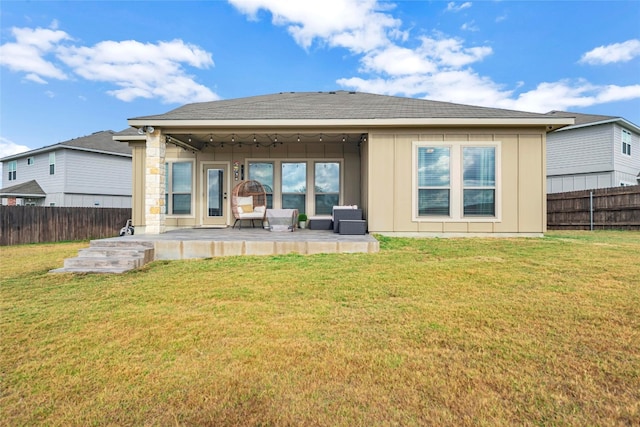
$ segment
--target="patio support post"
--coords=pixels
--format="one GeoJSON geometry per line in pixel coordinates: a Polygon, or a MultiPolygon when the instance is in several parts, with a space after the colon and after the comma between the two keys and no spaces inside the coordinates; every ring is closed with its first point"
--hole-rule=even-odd
{"type": "Polygon", "coordinates": [[[165,200],[165,185],[166,175],[165,162],[166,144],[165,139],[160,130],[156,129],[151,133],[147,133],[146,140],[145,181],[145,220],[146,224],[145,231],[146,234],[161,234],[165,232],[165,215],[166,211],[165,200]]]}

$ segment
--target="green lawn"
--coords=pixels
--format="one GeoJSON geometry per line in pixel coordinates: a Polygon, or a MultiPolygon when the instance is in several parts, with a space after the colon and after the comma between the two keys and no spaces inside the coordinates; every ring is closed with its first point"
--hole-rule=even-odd
{"type": "Polygon", "coordinates": [[[124,275],[71,275],[47,274],[87,243],[0,247],[1,278],[0,299],[0,426],[66,425],[111,425],[317,425],[321,426],[422,425],[640,425],[640,232],[551,232],[543,239],[381,239],[381,253],[303,256],[233,257],[191,261],[156,262],[124,275]]]}

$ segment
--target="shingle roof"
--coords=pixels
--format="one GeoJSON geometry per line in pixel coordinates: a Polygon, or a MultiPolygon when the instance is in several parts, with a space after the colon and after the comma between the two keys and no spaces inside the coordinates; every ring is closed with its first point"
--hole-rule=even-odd
{"type": "Polygon", "coordinates": [[[575,126],[583,125],[587,124],[613,120],[620,119],[620,117],[603,115],[585,114],[572,112],[560,111],[552,111],[546,114],[554,117],[573,118],[575,119],[575,126]]]}
{"type": "Polygon", "coordinates": [[[26,182],[12,186],[0,189],[0,196],[11,196],[15,197],[30,196],[38,196],[45,197],[46,193],[42,189],[35,179],[30,181],[26,182]]]}
{"type": "Polygon", "coordinates": [[[1,161],[9,160],[23,157],[38,153],[56,150],[57,149],[67,147],[74,149],[86,150],[123,155],[131,155],[132,151],[127,142],[115,141],[113,139],[115,132],[111,130],[94,132],[93,134],[77,138],[29,151],[5,157],[0,160],[1,161]]]}
{"type": "Polygon", "coordinates": [[[617,116],[586,114],[562,111],[552,111],[546,114],[547,115],[552,117],[567,118],[574,118],[575,124],[559,129],[559,131],[564,131],[576,128],[594,125],[614,122],[620,125],[630,129],[640,134],[640,127],[631,122],[621,117],[617,116]]]}
{"type": "Polygon", "coordinates": [[[163,114],[137,117],[129,120],[254,120],[355,119],[384,119],[469,118],[512,119],[545,118],[544,114],[458,104],[420,99],[381,95],[358,92],[337,91],[333,92],[290,92],[200,103],[188,104],[163,114]]]}
{"type": "Polygon", "coordinates": [[[128,144],[112,140],[115,132],[111,130],[103,131],[96,132],[90,135],[77,138],[62,142],[56,145],[82,148],[91,150],[115,153],[124,154],[131,154],[132,151],[128,144]]]}

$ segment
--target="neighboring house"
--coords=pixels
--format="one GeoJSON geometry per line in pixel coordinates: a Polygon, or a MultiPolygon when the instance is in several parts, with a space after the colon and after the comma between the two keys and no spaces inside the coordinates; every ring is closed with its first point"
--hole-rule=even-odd
{"type": "Polygon", "coordinates": [[[357,205],[364,210],[369,232],[393,235],[499,235],[540,236],[546,229],[545,144],[547,132],[574,123],[573,119],[532,113],[355,92],[329,92],[283,93],[186,105],[164,114],[129,119],[129,125],[139,129],[140,133],[128,131],[117,134],[113,139],[129,142],[133,149],[133,219],[137,233],[158,234],[177,228],[228,226],[233,223],[230,207],[231,189],[241,180],[256,179],[271,188],[268,198],[271,208],[295,208],[311,216],[330,215],[332,205],[357,205]]]}
{"type": "Polygon", "coordinates": [[[1,158],[3,174],[0,196],[3,205],[29,205],[79,207],[108,207],[131,208],[131,182],[132,178],[131,149],[128,144],[113,141],[114,131],[101,131],[93,134],[22,153],[1,158]]]}
{"type": "Polygon", "coordinates": [[[613,187],[619,186],[634,185],[640,184],[640,127],[620,117],[582,114],[570,112],[554,111],[547,114],[553,117],[567,117],[575,119],[575,124],[547,134],[547,193],[553,193],[613,187]]]}

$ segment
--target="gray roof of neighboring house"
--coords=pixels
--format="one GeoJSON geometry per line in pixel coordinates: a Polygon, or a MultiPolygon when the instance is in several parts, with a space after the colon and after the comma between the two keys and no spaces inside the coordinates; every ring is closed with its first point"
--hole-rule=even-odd
{"type": "Polygon", "coordinates": [[[107,154],[125,156],[131,156],[132,150],[127,143],[113,140],[115,132],[111,130],[94,132],[93,134],[76,138],[22,153],[16,154],[2,158],[0,161],[12,160],[33,155],[39,153],[51,151],[59,149],[71,149],[103,153],[107,154]]]}
{"type": "Polygon", "coordinates": [[[575,118],[575,124],[559,129],[559,131],[563,131],[575,128],[608,123],[619,122],[634,130],[640,134],[640,127],[637,126],[621,117],[617,116],[598,115],[561,111],[552,111],[546,114],[554,117],[575,118]]]}
{"type": "Polygon", "coordinates": [[[163,114],[137,117],[129,120],[277,120],[350,119],[354,120],[389,119],[418,119],[431,118],[464,119],[468,118],[479,119],[537,119],[550,117],[543,114],[493,108],[473,106],[411,98],[343,91],[333,92],[283,92],[276,94],[255,96],[243,98],[188,104],[163,114]]]}
{"type": "Polygon", "coordinates": [[[26,182],[12,186],[0,189],[0,196],[25,197],[45,197],[46,193],[42,189],[35,179],[30,181],[26,182]]]}

